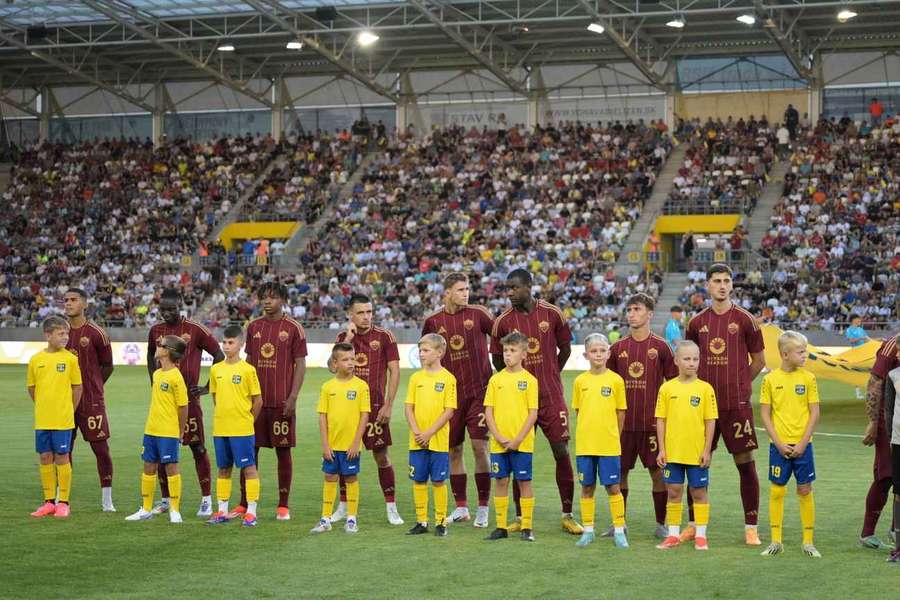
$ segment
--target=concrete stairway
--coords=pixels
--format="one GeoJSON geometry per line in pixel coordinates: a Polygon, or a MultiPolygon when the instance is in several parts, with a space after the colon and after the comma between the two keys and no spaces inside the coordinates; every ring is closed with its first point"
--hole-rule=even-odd
{"type": "Polygon", "coordinates": [[[226,226],[239,220],[245,204],[254,198],[259,188],[274,169],[283,165],[286,159],[281,156],[276,156],[270,161],[266,167],[242,193],[226,215],[214,226],[206,237],[206,241],[210,242],[216,240],[226,226]]]}
{"type": "Polygon", "coordinates": [[[751,217],[747,220],[748,238],[752,249],[759,249],[762,239],[771,226],[771,219],[775,206],[782,197],[784,178],[790,167],[790,161],[779,161],[773,165],[770,175],[770,179],[751,217]]]}
{"type": "Polygon", "coordinates": [[[688,277],[687,273],[666,273],[664,277],[663,288],[660,295],[657,299],[656,306],[653,317],[651,321],[651,330],[658,335],[663,336],[664,332],[665,326],[669,318],[669,310],[671,306],[678,303],[678,299],[688,282],[688,277]]]}
{"type": "Polygon", "coordinates": [[[674,185],[673,180],[682,164],[688,145],[683,143],[672,150],[662,170],[657,178],[650,197],[645,204],[640,217],[635,223],[615,266],[615,275],[620,276],[625,276],[632,271],[640,268],[640,264],[636,265],[628,261],[628,255],[633,252],[642,253],[644,242],[651,231],[656,218],[660,215],[665,201],[674,185]]]}

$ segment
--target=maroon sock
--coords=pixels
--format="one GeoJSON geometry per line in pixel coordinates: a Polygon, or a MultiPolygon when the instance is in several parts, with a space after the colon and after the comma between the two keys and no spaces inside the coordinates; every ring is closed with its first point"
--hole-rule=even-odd
{"type": "Polygon", "coordinates": [[[169,498],[169,489],[167,475],[165,465],[159,463],[158,468],[158,477],[160,488],[162,498],[169,498]]]}
{"type": "Polygon", "coordinates": [[[891,479],[881,479],[873,481],[866,497],[864,522],[861,537],[867,537],[875,534],[877,523],[883,509],[887,502],[891,485],[891,479]]]}
{"type": "Polygon", "coordinates": [[[346,503],[347,499],[346,490],[346,484],[343,475],[339,475],[339,486],[340,502],[346,503]]]}
{"type": "Polygon", "coordinates": [[[568,452],[556,459],[556,480],[560,497],[563,513],[571,513],[573,504],[574,492],[574,474],[568,452]]]}
{"type": "Polygon", "coordinates": [[[91,447],[96,459],[98,473],[101,487],[111,487],[112,483],[113,469],[109,446],[106,440],[91,442],[91,447]]]}
{"type": "Polygon", "coordinates": [[[757,525],[759,504],[760,488],[759,481],[755,466],[755,460],[737,465],[740,478],[740,486],[741,498],[745,515],[745,524],[750,525],[757,525]]]}
{"type": "Polygon", "coordinates": [[[667,497],[667,493],[664,489],[663,491],[653,491],[652,494],[656,520],[657,524],[665,524],[667,497]]]}
{"type": "Polygon", "coordinates": [[[287,447],[280,447],[275,449],[276,454],[279,492],[279,499],[278,506],[287,508],[289,506],[288,502],[292,481],[293,468],[291,448],[287,447]]]}
{"type": "Polygon", "coordinates": [[[389,503],[395,501],[395,474],[393,466],[386,467],[378,467],[378,474],[380,485],[382,489],[385,501],[389,503]]]}
{"type": "Polygon", "coordinates": [[[688,512],[689,518],[689,522],[693,523],[695,522],[694,509],[694,502],[689,490],[688,491],[687,496],[688,512]]]}
{"type": "Polygon", "coordinates": [[[516,514],[520,519],[522,512],[521,513],[520,497],[520,492],[519,487],[516,481],[513,478],[511,481],[513,493],[513,499],[515,506],[516,514]]]}
{"type": "Polygon", "coordinates": [[[623,497],[623,500],[625,504],[626,512],[627,510],[627,501],[629,493],[629,488],[620,488],[621,493],[623,497]]]}
{"type": "Polygon", "coordinates": [[[487,507],[489,503],[491,485],[491,481],[489,473],[475,473],[475,482],[478,495],[478,502],[479,506],[487,507]]]}
{"type": "Polygon", "coordinates": [[[467,474],[463,473],[461,474],[451,474],[450,479],[450,485],[457,507],[467,507],[467,474]]]}
{"type": "Polygon", "coordinates": [[[196,471],[201,490],[202,496],[211,496],[211,467],[209,457],[204,446],[200,445],[192,445],[191,448],[194,458],[196,471]]]}

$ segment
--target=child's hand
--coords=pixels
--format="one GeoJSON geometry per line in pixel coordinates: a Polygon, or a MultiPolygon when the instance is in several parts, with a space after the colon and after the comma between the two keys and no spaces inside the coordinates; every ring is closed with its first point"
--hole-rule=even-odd
{"type": "Polygon", "coordinates": [[[666,456],[664,451],[660,449],[658,452],[657,460],[657,464],[660,468],[664,468],[666,466],[667,462],[666,456]]]}
{"type": "Polygon", "coordinates": [[[417,444],[423,449],[427,449],[429,441],[431,436],[424,434],[426,433],[419,432],[414,434],[414,438],[417,444]]]}
{"type": "Polygon", "coordinates": [[[330,447],[325,447],[323,450],[322,454],[324,459],[329,462],[333,462],[334,460],[334,456],[333,452],[330,447]]]}
{"type": "Polygon", "coordinates": [[[355,443],[347,450],[347,456],[348,460],[354,460],[359,454],[359,443],[355,443]]]}
{"type": "Polygon", "coordinates": [[[807,445],[807,443],[800,442],[792,446],[790,456],[787,458],[800,458],[805,452],[807,445]]]}
{"type": "Polygon", "coordinates": [[[789,445],[781,443],[776,446],[779,453],[785,458],[791,458],[793,451],[793,447],[789,445]]]}
{"type": "Polygon", "coordinates": [[[700,458],[700,462],[699,466],[702,468],[706,468],[710,465],[711,459],[711,452],[703,452],[700,458]]]}
{"type": "Polygon", "coordinates": [[[521,444],[523,440],[516,438],[507,442],[506,448],[511,451],[517,451],[521,444]]]}
{"type": "Polygon", "coordinates": [[[510,440],[504,437],[500,436],[499,435],[496,439],[497,443],[501,445],[504,449],[509,449],[510,440]]]}

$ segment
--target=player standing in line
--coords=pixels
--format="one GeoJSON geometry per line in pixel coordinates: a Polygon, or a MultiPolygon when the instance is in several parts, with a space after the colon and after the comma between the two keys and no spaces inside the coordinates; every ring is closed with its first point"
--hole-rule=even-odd
{"type": "Polygon", "coordinates": [[[161,466],[167,472],[170,495],[168,511],[171,523],[183,523],[180,511],[180,503],[182,495],[182,481],[178,466],[182,434],[187,424],[189,411],[189,391],[177,363],[186,353],[187,345],[181,337],[167,334],[161,340],[155,354],[160,365],[153,375],[152,381],[151,402],[142,443],[142,459],[144,463],[141,481],[142,506],[138,511],[126,517],[126,521],[141,521],[151,519],[156,513],[151,510],[158,471],[161,466]]]}
{"type": "Polygon", "coordinates": [[[352,345],[347,343],[336,343],[333,348],[329,362],[336,376],[322,384],[317,408],[323,460],[322,469],[324,476],[322,514],[319,523],[311,529],[311,533],[323,533],[331,530],[334,504],[337,495],[340,475],[346,479],[347,513],[344,529],[348,533],[358,533],[357,517],[360,493],[358,478],[360,467],[360,453],[363,436],[371,409],[368,384],[354,375],[355,351],[352,345]]]}
{"type": "MultiPolygon", "coordinates": [[[[373,305],[370,297],[360,294],[355,294],[350,297],[348,305],[349,324],[346,331],[339,332],[337,343],[350,343],[355,349],[355,375],[368,383],[370,392],[371,410],[363,439],[365,447],[371,451],[378,468],[378,476],[386,504],[387,519],[393,525],[401,525],[405,522],[400,516],[395,503],[395,474],[387,449],[392,445],[390,419],[399,384],[399,354],[396,341],[392,333],[382,328],[373,325],[373,305]]],[[[332,516],[332,523],[346,518],[347,512],[346,488],[342,483],[338,508],[332,516]]]]}
{"type": "MultiPolygon", "coordinates": [[[[760,488],[753,453],[758,447],[751,400],[752,382],[765,366],[763,336],[756,319],[748,312],[731,301],[733,286],[733,273],[726,264],[714,264],[707,270],[707,290],[713,303],[692,318],[687,329],[686,338],[700,346],[701,356],[698,378],[711,384],[715,391],[719,412],[713,446],[715,451],[720,435],[739,472],[741,497],[745,518],[745,544],[761,545],[757,529],[760,488]]],[[[690,523],[688,528],[682,533],[682,542],[691,539],[696,531],[690,523]]]]}
{"type": "Polygon", "coordinates": [[[687,476],[689,497],[694,498],[696,517],[695,550],[708,550],[707,535],[710,508],[708,496],[709,470],[716,421],[718,414],[715,393],[711,385],[697,378],[698,367],[701,361],[699,348],[693,341],[683,340],[676,347],[675,360],[679,370],[678,378],[667,381],[660,388],[655,412],[659,439],[658,464],[662,468],[668,495],[666,522],[668,529],[667,536],[656,548],[666,550],[677,546],[684,540],[679,536],[682,511],[682,498],[684,483],[687,476]]]}
{"type": "Polygon", "coordinates": [[[763,557],[783,553],[782,532],[786,487],[791,475],[795,475],[803,534],[803,551],[809,557],[822,558],[813,544],[815,513],[812,483],[816,479],[812,436],[819,418],[819,398],[816,379],[812,373],[803,368],[807,358],[807,338],[801,334],[793,331],[786,331],[778,338],[778,346],[782,361],[781,367],[770,372],[764,377],[760,394],[760,415],[770,439],[769,479],[771,483],[769,512],[772,536],[770,545],[762,552],[763,557]]]}
{"type": "MultiPolygon", "coordinates": [[[[552,304],[533,298],[531,290],[533,280],[531,274],[523,269],[516,269],[506,277],[507,293],[512,306],[496,318],[492,332],[491,349],[493,364],[498,371],[504,368],[501,339],[515,331],[521,332],[528,339],[528,347],[523,366],[539,381],[539,408],[537,423],[549,441],[556,464],[556,480],[562,505],[562,517],[561,522],[563,530],[575,535],[583,534],[583,527],[577,523],[572,515],[574,492],[574,475],[567,445],[569,439],[568,410],[565,401],[561,376],[561,372],[571,353],[571,332],[560,309],[552,304]]],[[[509,527],[510,531],[518,531],[521,524],[515,523],[509,527]]],[[[518,488],[514,487],[514,500],[516,500],[518,488]]],[[[521,510],[517,504],[517,514],[521,510]]]]}
{"type": "Polygon", "coordinates": [[[444,366],[457,380],[458,406],[450,422],[450,483],[456,506],[448,522],[470,520],[467,498],[467,477],[463,455],[463,443],[468,430],[475,462],[475,483],[478,495],[478,507],[473,525],[478,528],[487,528],[489,515],[490,481],[488,447],[488,435],[483,403],[485,390],[492,373],[487,343],[493,326],[493,318],[485,307],[468,304],[470,291],[469,277],[462,273],[451,273],[443,281],[444,291],[443,308],[427,317],[421,334],[437,333],[447,340],[449,351],[441,361],[444,366]]]}
{"type": "Polygon", "coordinates": [[[585,357],[590,365],[590,370],[579,375],[573,383],[573,408],[576,412],[576,463],[582,488],[581,501],[582,522],[585,530],[575,546],[585,547],[594,541],[595,488],[598,477],[608,493],[615,547],[628,548],[625,530],[625,501],[620,489],[621,459],[621,437],[627,408],[625,383],[621,376],[606,367],[610,354],[610,345],[607,338],[601,334],[589,334],[585,340],[585,357]]]}
{"type": "MultiPolygon", "coordinates": [[[[610,349],[610,356],[607,366],[624,379],[627,399],[624,427],[621,435],[622,455],[621,491],[627,506],[628,490],[628,474],[635,467],[637,457],[648,471],[652,482],[652,497],[657,525],[655,536],[660,539],[666,537],[665,523],[667,494],[661,471],[657,464],[658,440],[656,429],[655,407],[659,389],[665,380],[677,377],[678,372],[670,346],[666,341],[651,332],[650,328],[655,302],[649,295],[639,293],[626,300],[626,317],[629,327],[629,335],[616,341],[610,349]]],[[[603,534],[606,538],[614,533],[611,527],[603,534]]]]}
{"type": "MultiPolygon", "coordinates": [[[[64,310],[70,326],[69,337],[66,348],[77,356],[83,379],[83,395],[75,414],[76,429],[80,429],[84,440],[89,443],[95,456],[101,489],[102,512],[115,512],[112,497],[113,466],[108,442],[110,431],[104,398],[104,385],[113,371],[113,361],[110,343],[105,331],[94,323],[86,319],[87,294],[83,289],[71,288],[63,295],[64,310]]],[[[76,432],[74,432],[69,452],[74,449],[76,432]]]]}
{"type": "MultiPolygon", "coordinates": [[[[205,446],[205,432],[200,397],[208,393],[208,384],[202,387],[198,386],[203,350],[212,355],[214,364],[223,360],[224,356],[217,341],[208,329],[195,321],[184,318],[180,315],[182,297],[177,290],[171,288],[164,290],[159,301],[159,312],[163,321],[151,327],[148,335],[147,356],[148,372],[152,381],[153,375],[157,368],[156,350],[165,336],[174,335],[184,340],[186,349],[177,363],[188,389],[189,402],[187,423],[182,435],[182,444],[190,447],[194,460],[202,497],[197,516],[207,517],[212,515],[211,489],[211,468],[209,456],[205,446]]],[[[155,515],[168,511],[170,494],[166,468],[161,464],[158,472],[162,501],[153,510],[155,515]]]]}
{"type": "Polygon", "coordinates": [[[76,411],[82,395],[82,379],[77,358],[65,349],[69,334],[69,325],[65,319],[52,315],[43,322],[42,329],[48,346],[29,360],[26,384],[29,395],[34,404],[35,449],[39,456],[39,469],[44,501],[38,509],[30,514],[34,517],[54,516],[64,519],[70,515],[69,503],[72,479],[72,469],[70,461],[70,445],[74,432],[76,411]],[[55,502],[58,488],[59,503],[55,502]]]}
{"type": "Polygon", "coordinates": [[[207,523],[213,525],[228,522],[228,508],[232,487],[232,467],[237,466],[247,488],[248,506],[242,521],[243,526],[257,526],[257,504],[260,493],[260,485],[256,464],[254,424],[262,409],[261,390],[256,369],[240,357],[240,351],[244,344],[244,333],[241,327],[234,325],[224,328],[222,346],[226,359],[210,369],[210,390],[214,405],[214,441],[218,471],[216,486],[218,510],[207,523]]]}
{"type": "MultiPolygon", "coordinates": [[[[888,375],[889,381],[885,390],[884,405],[884,423],[890,434],[892,466],[892,479],[894,494],[893,507],[894,524],[891,531],[896,535],[899,529],[900,517],[900,409],[897,405],[896,396],[900,390],[900,366],[891,370],[888,375]]],[[[887,559],[887,562],[895,564],[900,563],[900,550],[895,549],[887,559]]],[[[897,357],[900,358],[900,350],[897,357]]]]}
{"type": "Polygon", "coordinates": [[[445,368],[441,366],[441,360],[446,351],[447,343],[443,336],[431,332],[420,339],[418,346],[422,369],[413,374],[409,380],[405,408],[405,413],[409,428],[409,471],[414,487],[414,500],[416,515],[416,524],[407,534],[414,535],[428,533],[428,479],[432,482],[435,511],[435,536],[446,537],[447,491],[446,480],[449,474],[449,423],[457,406],[457,385],[455,377],[445,368]]]}
{"type": "MultiPolygon", "coordinates": [[[[876,535],[876,526],[881,513],[888,499],[892,481],[891,434],[884,421],[884,395],[889,373],[900,365],[900,335],[896,335],[883,342],[876,354],[876,358],[869,377],[866,396],[866,413],[868,422],[863,439],[863,444],[876,447],[873,468],[873,481],[866,497],[864,521],[859,541],[864,548],[879,549],[889,549],[893,546],[880,540],[876,535]]],[[[895,528],[900,527],[900,523],[894,522],[889,534],[896,545],[895,528]]]]}
{"type": "MultiPolygon", "coordinates": [[[[296,408],[298,396],[305,377],[307,349],[305,333],[301,325],[284,312],[283,307],[288,298],[287,287],[276,282],[267,282],[257,291],[264,315],[251,321],[247,328],[246,361],[257,369],[264,407],[255,422],[255,462],[259,468],[259,448],[275,448],[279,497],[276,518],[283,521],[290,520],[289,500],[293,471],[292,448],[296,446],[296,408]]],[[[241,503],[228,517],[234,518],[247,512],[248,502],[246,482],[241,478],[241,503]]]]}

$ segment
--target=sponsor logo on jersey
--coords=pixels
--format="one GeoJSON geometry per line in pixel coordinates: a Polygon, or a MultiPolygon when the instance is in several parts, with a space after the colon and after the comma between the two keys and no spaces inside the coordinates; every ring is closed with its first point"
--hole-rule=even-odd
{"type": "Polygon", "coordinates": [[[719,337],[714,337],[709,343],[708,347],[710,352],[716,355],[720,355],[726,351],[726,343],[724,339],[719,337]]]}
{"type": "Polygon", "coordinates": [[[369,345],[370,349],[374,351],[378,351],[380,349],[381,345],[380,341],[376,340],[370,340],[369,345]]]}
{"type": "Polygon", "coordinates": [[[656,360],[658,357],[658,352],[656,348],[650,348],[647,353],[647,356],[649,360],[656,360]]]}
{"type": "Polygon", "coordinates": [[[258,331],[252,336],[254,340],[255,339],[262,339],[261,332],[258,331]]]}
{"type": "Polygon", "coordinates": [[[56,366],[56,370],[59,372],[65,372],[66,370],[66,364],[64,363],[58,363],[56,366]]]}
{"type": "Polygon", "coordinates": [[[627,351],[622,351],[618,356],[619,359],[628,359],[628,355],[627,351]]]}
{"type": "Polygon", "coordinates": [[[608,386],[603,386],[601,389],[601,395],[605,397],[607,397],[611,396],[612,392],[612,388],[608,386]]]}
{"type": "Polygon", "coordinates": [[[635,361],[629,364],[628,371],[628,375],[634,379],[639,379],[644,373],[645,369],[644,364],[638,361],[635,361]]]}
{"type": "Polygon", "coordinates": [[[358,393],[354,390],[348,390],[346,394],[346,399],[351,401],[356,399],[358,393]]]}
{"type": "Polygon", "coordinates": [[[739,329],[739,325],[737,323],[731,322],[730,322],[727,327],[728,333],[733,335],[738,333],[739,329]]]}
{"type": "Polygon", "coordinates": [[[535,354],[539,352],[541,348],[540,342],[537,338],[529,337],[528,340],[528,347],[527,352],[530,354],[535,354]]]}
{"type": "Polygon", "coordinates": [[[283,342],[287,341],[289,337],[289,333],[286,331],[280,331],[278,335],[279,341],[283,342]]]}
{"type": "Polygon", "coordinates": [[[700,405],[701,399],[699,396],[691,396],[690,401],[690,402],[693,407],[697,407],[700,405]]]}
{"type": "Polygon", "coordinates": [[[442,382],[436,382],[434,388],[436,392],[443,392],[446,385],[442,382]]]}
{"type": "Polygon", "coordinates": [[[267,342],[261,346],[260,352],[263,357],[268,359],[274,356],[276,350],[274,344],[267,342]]]}
{"type": "Polygon", "coordinates": [[[452,336],[449,341],[449,344],[452,350],[456,351],[460,350],[464,347],[465,343],[464,338],[462,335],[457,334],[452,336]]]}
{"type": "Polygon", "coordinates": [[[707,325],[704,325],[700,328],[699,333],[709,333],[709,330],[707,325]]]}
{"type": "Polygon", "coordinates": [[[84,336],[82,336],[79,341],[80,346],[87,348],[90,343],[90,341],[88,337],[84,336]]]}
{"type": "Polygon", "coordinates": [[[470,319],[465,319],[463,323],[465,329],[468,330],[472,330],[474,327],[474,321],[470,319]]]}
{"type": "Polygon", "coordinates": [[[527,390],[528,385],[528,381],[518,381],[517,385],[518,389],[518,390],[523,391],[527,390]]]}
{"type": "Polygon", "coordinates": [[[358,352],[355,356],[355,363],[357,367],[364,367],[368,365],[368,355],[363,352],[358,352]]]}
{"type": "Polygon", "coordinates": [[[240,384],[242,380],[242,376],[238,374],[234,374],[232,378],[232,383],[235,384],[240,384]]]}
{"type": "Polygon", "coordinates": [[[799,384],[795,386],[795,393],[798,395],[804,395],[806,392],[806,386],[801,384],[799,384]]]}

